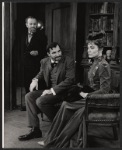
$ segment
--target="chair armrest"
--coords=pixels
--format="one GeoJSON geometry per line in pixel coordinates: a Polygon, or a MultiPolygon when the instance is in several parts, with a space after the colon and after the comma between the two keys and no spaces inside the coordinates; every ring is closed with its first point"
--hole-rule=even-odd
{"type": "Polygon", "coordinates": [[[93,106],[97,105],[95,106],[101,106],[106,107],[104,106],[109,107],[116,107],[120,106],[120,94],[118,93],[114,94],[116,93],[111,93],[113,94],[93,94],[88,96],[86,100],[86,105],[93,105],[91,106],[95,105],[93,106]]]}
{"type": "Polygon", "coordinates": [[[105,99],[119,99],[120,98],[120,94],[118,93],[111,93],[109,94],[93,94],[88,96],[87,99],[102,99],[100,100],[105,99]]]}

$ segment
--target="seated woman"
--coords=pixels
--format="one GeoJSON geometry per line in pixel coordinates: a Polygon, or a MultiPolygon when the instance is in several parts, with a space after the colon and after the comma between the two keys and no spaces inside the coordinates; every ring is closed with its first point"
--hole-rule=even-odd
{"type": "Polygon", "coordinates": [[[51,127],[46,136],[45,140],[43,141],[38,142],[38,144],[43,145],[43,148],[57,148],[82,147],[83,145],[82,130],[83,132],[83,118],[85,110],[85,100],[87,96],[94,93],[98,94],[98,93],[102,94],[109,93],[110,89],[111,75],[110,67],[107,61],[102,57],[102,53],[105,41],[105,33],[101,32],[101,33],[94,34],[90,34],[88,37],[87,43],[88,47],[88,54],[89,58],[93,58],[93,64],[92,64],[88,73],[89,84],[87,88],[83,88],[79,93],[79,99],[75,98],[78,96],[74,97],[74,101],[70,102],[68,102],[64,101],[61,106],[52,123],[51,127]]]}

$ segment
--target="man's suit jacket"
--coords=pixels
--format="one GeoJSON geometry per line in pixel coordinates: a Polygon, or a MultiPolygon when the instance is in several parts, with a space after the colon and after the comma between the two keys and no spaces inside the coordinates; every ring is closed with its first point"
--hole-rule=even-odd
{"type": "MultiPolygon", "coordinates": [[[[60,61],[57,65],[58,69],[57,71],[56,82],[57,85],[54,87],[53,88],[56,94],[62,93],[63,91],[63,93],[67,91],[74,83],[75,79],[75,75],[74,60],[67,56],[62,56],[61,60],[60,61]]],[[[51,62],[50,57],[46,57],[48,58],[45,58],[41,60],[41,64],[40,71],[35,78],[39,79],[37,80],[42,80],[44,79],[46,83],[47,87],[49,87],[49,85],[50,81],[49,83],[50,78],[49,80],[49,75],[51,68],[51,62]]]]}
{"type": "Polygon", "coordinates": [[[46,56],[46,47],[47,41],[46,37],[44,33],[44,31],[36,31],[38,32],[34,33],[31,39],[30,43],[28,43],[27,38],[28,34],[27,36],[27,33],[23,34],[20,40],[21,46],[20,44],[21,52],[21,58],[24,64],[24,66],[26,66],[34,68],[34,66],[40,65],[40,60],[46,56]],[[29,53],[32,51],[38,51],[38,54],[40,55],[34,56],[33,56],[29,53]]]}

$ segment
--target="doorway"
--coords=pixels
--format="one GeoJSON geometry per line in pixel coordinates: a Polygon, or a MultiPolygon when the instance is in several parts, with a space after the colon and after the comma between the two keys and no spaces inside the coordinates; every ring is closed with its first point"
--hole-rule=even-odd
{"type": "Polygon", "coordinates": [[[23,67],[22,65],[21,54],[19,46],[21,46],[20,39],[20,38],[24,32],[26,32],[27,29],[25,25],[25,20],[28,16],[32,16],[36,18],[41,21],[42,21],[44,27],[43,31],[45,28],[45,7],[46,3],[16,3],[16,20],[14,20],[15,28],[14,30],[15,34],[15,40],[13,46],[12,58],[13,64],[12,69],[13,67],[12,77],[14,78],[13,83],[13,98],[12,105],[13,109],[17,107],[15,106],[21,106],[21,107],[25,105],[25,102],[24,97],[26,93],[25,90],[24,85],[24,81],[22,67],[23,67]]]}

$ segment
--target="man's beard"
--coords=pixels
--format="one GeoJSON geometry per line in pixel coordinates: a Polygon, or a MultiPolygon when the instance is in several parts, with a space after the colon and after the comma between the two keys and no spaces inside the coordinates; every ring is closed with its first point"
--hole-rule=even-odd
{"type": "Polygon", "coordinates": [[[56,56],[55,61],[57,61],[61,60],[61,56],[57,57],[56,56]]]}

